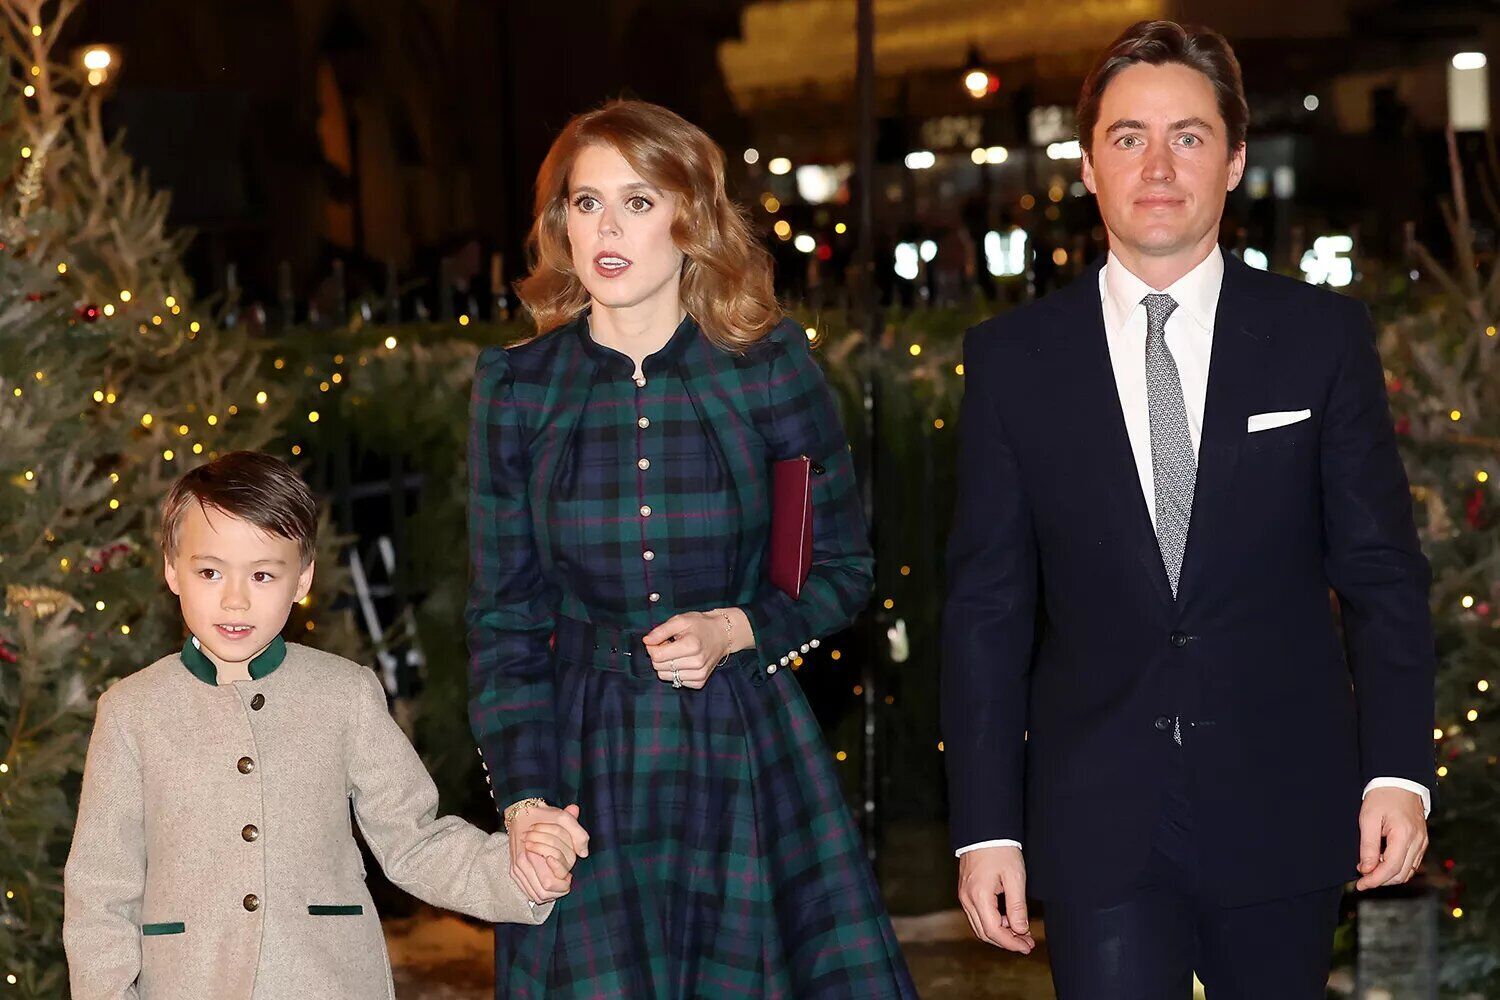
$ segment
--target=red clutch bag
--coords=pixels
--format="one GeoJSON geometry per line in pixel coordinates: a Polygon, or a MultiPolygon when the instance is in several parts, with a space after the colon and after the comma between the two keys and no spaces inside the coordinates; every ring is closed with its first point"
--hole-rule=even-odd
{"type": "Polygon", "coordinates": [[[771,550],[769,575],[772,583],[795,600],[799,599],[810,570],[812,555],[813,507],[811,493],[811,476],[815,466],[806,455],[774,462],[772,468],[771,550]]]}

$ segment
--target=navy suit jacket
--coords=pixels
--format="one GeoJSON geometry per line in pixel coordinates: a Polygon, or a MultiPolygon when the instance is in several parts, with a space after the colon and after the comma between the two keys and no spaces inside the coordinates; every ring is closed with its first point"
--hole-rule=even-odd
{"type": "Polygon", "coordinates": [[[1023,841],[1033,896],[1104,901],[1129,891],[1148,860],[1173,753],[1185,753],[1206,894],[1227,906],[1295,895],[1357,877],[1358,815],[1364,783],[1381,775],[1433,783],[1434,645],[1428,603],[1430,570],[1419,546],[1368,310],[1356,300],[1245,266],[1228,254],[1211,355],[1194,506],[1178,596],[1174,601],[1132,457],[1106,340],[1096,265],[1066,289],[970,329],[965,341],[958,500],[949,546],[942,703],[953,846],[1005,838],[1023,841]],[[1311,419],[1251,434],[1246,423],[1253,414],[1307,409],[1311,419]],[[1171,719],[1193,721],[1182,750],[1173,745],[1171,719]]]}

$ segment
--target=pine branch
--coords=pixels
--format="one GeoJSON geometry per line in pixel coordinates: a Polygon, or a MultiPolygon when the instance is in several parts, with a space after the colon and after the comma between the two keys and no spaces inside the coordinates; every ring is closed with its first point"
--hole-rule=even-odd
{"type": "MultiPolygon", "coordinates": [[[[1469,304],[1469,295],[1436,259],[1424,244],[1413,237],[1408,242],[1408,253],[1417,260],[1424,272],[1432,275],[1459,307],[1468,310],[1469,304]]],[[[1441,207],[1446,222],[1449,222],[1450,233],[1456,232],[1451,222],[1451,210],[1445,202],[1441,207]]]]}

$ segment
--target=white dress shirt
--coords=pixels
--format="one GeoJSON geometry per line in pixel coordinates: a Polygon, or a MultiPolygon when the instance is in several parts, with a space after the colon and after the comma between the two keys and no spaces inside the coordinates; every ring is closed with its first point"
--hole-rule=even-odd
{"type": "MultiPolygon", "coordinates": [[[[1128,270],[1112,252],[1100,272],[1099,281],[1106,338],[1121,406],[1143,496],[1155,526],[1154,487],[1145,360],[1147,324],[1143,298],[1158,291],[1128,270]]],[[[1165,324],[1164,339],[1176,363],[1181,380],[1188,427],[1195,456],[1200,447],[1216,314],[1224,275],[1223,251],[1216,247],[1203,261],[1163,291],[1178,303],[1165,324]]],[[[1425,786],[1402,778],[1380,777],[1369,781],[1363,794],[1380,787],[1399,787],[1421,796],[1425,815],[1430,813],[1430,792],[1425,786]]],[[[1013,840],[991,840],[959,848],[957,856],[987,846],[1023,846],[1013,840]]]]}

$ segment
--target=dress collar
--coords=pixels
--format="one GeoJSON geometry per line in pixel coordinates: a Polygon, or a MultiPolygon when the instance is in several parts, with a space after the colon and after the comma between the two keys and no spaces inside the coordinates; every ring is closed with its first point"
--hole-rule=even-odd
{"type": "MultiPolygon", "coordinates": [[[[181,656],[184,666],[198,679],[210,685],[218,686],[217,666],[202,650],[196,636],[190,635],[182,650],[181,656]]],[[[278,634],[267,647],[250,661],[249,672],[251,680],[260,680],[276,670],[284,661],[286,654],[286,642],[278,634]]]]}
{"type": "MultiPolygon", "coordinates": [[[[634,372],[634,363],[627,355],[597,342],[590,334],[589,309],[585,309],[573,322],[574,331],[586,353],[605,370],[631,376],[634,372]]],[[[688,344],[695,340],[699,333],[699,326],[690,315],[685,315],[667,343],[643,360],[642,371],[649,374],[666,370],[678,360],[688,344]]]]}

